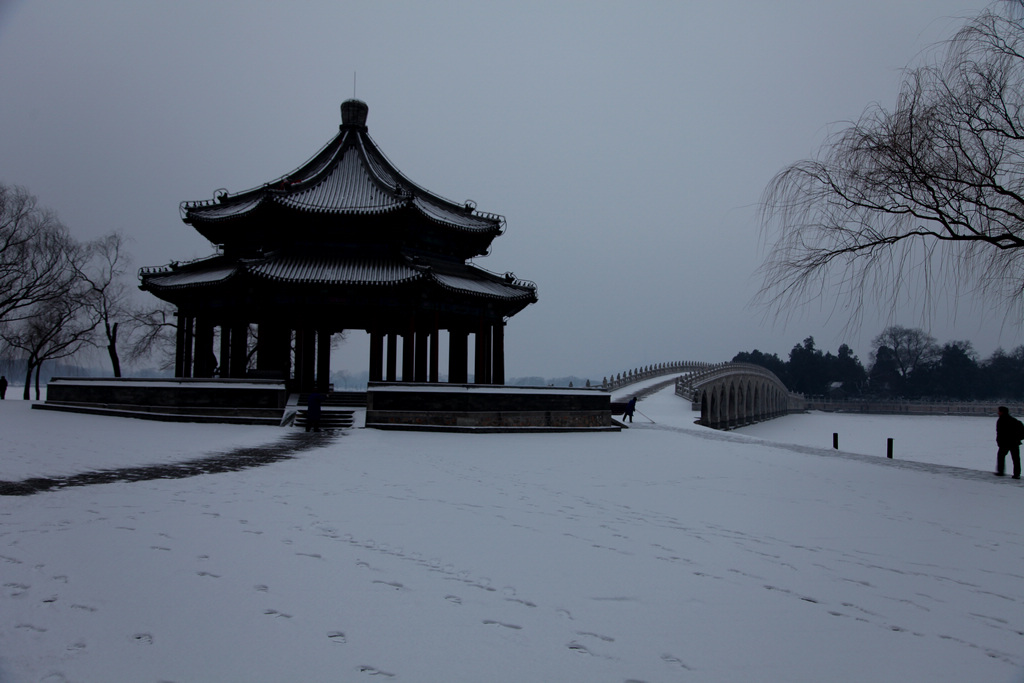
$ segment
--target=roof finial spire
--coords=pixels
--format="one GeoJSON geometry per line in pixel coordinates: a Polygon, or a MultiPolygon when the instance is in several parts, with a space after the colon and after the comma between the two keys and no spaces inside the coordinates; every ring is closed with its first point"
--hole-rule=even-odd
{"type": "Polygon", "coordinates": [[[356,91],[356,79],[357,73],[354,69],[353,76],[353,98],[354,100],[357,96],[356,91]]]}
{"type": "Polygon", "coordinates": [[[365,130],[368,108],[366,103],[357,99],[349,99],[342,103],[341,107],[342,123],[342,127],[357,127],[365,130]]]}

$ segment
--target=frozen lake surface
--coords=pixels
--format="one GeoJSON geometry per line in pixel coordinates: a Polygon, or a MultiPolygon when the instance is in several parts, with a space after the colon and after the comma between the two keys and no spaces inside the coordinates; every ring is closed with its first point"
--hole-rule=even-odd
{"type": "Polygon", "coordinates": [[[839,450],[848,452],[885,457],[887,452],[887,439],[893,438],[894,459],[920,461],[994,472],[996,459],[995,428],[996,417],[960,416],[910,416],[812,412],[804,414],[796,414],[739,429],[735,432],[772,441],[828,448],[832,448],[834,432],[839,435],[839,450]]]}

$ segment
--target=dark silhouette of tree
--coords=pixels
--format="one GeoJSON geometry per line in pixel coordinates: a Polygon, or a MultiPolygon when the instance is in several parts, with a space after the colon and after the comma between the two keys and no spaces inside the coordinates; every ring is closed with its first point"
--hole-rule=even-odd
{"type": "Polygon", "coordinates": [[[757,300],[779,313],[829,293],[849,302],[856,324],[867,300],[887,299],[892,309],[907,289],[920,284],[918,300],[927,311],[930,295],[981,292],[1007,315],[1024,313],[1024,144],[1024,14],[1021,0],[996,3],[962,27],[933,62],[907,71],[894,108],[871,105],[854,124],[832,136],[814,158],[797,162],[774,176],[763,196],[763,215],[769,251],[761,270],[764,280],[757,300]]]}
{"type": "Polygon", "coordinates": [[[908,382],[915,371],[938,360],[940,350],[934,338],[919,328],[907,328],[896,324],[887,328],[872,340],[873,346],[877,349],[884,346],[892,352],[892,356],[897,372],[904,382],[908,382]]]}
{"type": "Polygon", "coordinates": [[[862,394],[867,380],[867,374],[864,367],[848,345],[844,343],[839,347],[837,356],[826,354],[829,382],[840,382],[842,390],[848,395],[855,396],[862,394]]]}
{"type": "Polygon", "coordinates": [[[124,236],[115,232],[86,245],[83,262],[78,268],[78,275],[83,285],[83,304],[95,320],[102,333],[102,342],[112,366],[114,377],[122,377],[118,344],[123,325],[127,324],[130,333],[134,328],[129,290],[123,279],[130,261],[126,249],[124,236]]]}
{"type": "Polygon", "coordinates": [[[847,344],[842,344],[835,355],[817,350],[813,336],[792,348],[788,362],[775,355],[758,351],[737,353],[732,360],[760,365],[771,370],[792,390],[810,395],[836,394],[831,389],[840,382],[843,397],[860,397],[949,400],[993,400],[1024,401],[1024,345],[1007,352],[999,348],[987,359],[981,361],[969,340],[954,340],[939,346],[932,337],[920,329],[891,326],[875,338],[871,366],[867,371],[847,344]]]}
{"type": "Polygon", "coordinates": [[[943,344],[937,364],[932,368],[933,382],[930,393],[934,396],[958,400],[970,400],[978,397],[982,388],[980,382],[981,376],[977,356],[970,341],[953,341],[943,344]]]}
{"type": "Polygon", "coordinates": [[[981,397],[1011,401],[1024,399],[1024,346],[1020,346],[1009,353],[1000,348],[981,364],[980,372],[981,397]]]}
{"type": "Polygon", "coordinates": [[[860,395],[866,380],[866,371],[847,344],[840,345],[838,356],[823,352],[815,347],[814,337],[807,337],[802,344],[795,345],[791,351],[788,361],[784,361],[775,353],[768,354],[755,349],[751,352],[739,352],[732,358],[732,362],[743,362],[756,364],[771,370],[787,387],[794,391],[814,395],[822,395],[828,392],[830,383],[841,382],[844,392],[851,395],[860,395]]]}
{"type": "Polygon", "coordinates": [[[80,254],[77,244],[69,237],[66,229],[53,213],[39,207],[36,198],[24,189],[0,184],[0,324],[16,322],[35,314],[32,309],[38,305],[63,298],[77,277],[74,266],[80,254]]]}
{"type": "Polygon", "coordinates": [[[36,401],[40,398],[39,375],[44,362],[73,356],[92,341],[92,335],[98,321],[90,315],[82,300],[84,292],[78,289],[61,298],[36,304],[32,315],[14,324],[6,325],[0,335],[7,347],[24,353],[26,360],[26,375],[23,398],[29,400],[32,377],[35,372],[36,401]]]}
{"type": "Polygon", "coordinates": [[[869,375],[869,386],[872,394],[885,397],[898,396],[903,395],[905,381],[899,370],[895,352],[890,347],[880,346],[873,353],[873,360],[869,375]]]}
{"type": "Polygon", "coordinates": [[[174,367],[174,350],[177,321],[175,315],[175,307],[169,304],[162,303],[155,308],[135,308],[130,311],[130,323],[134,332],[131,342],[127,348],[127,360],[131,363],[137,363],[157,356],[157,365],[164,370],[174,367]]]}
{"type": "Polygon", "coordinates": [[[810,395],[823,395],[827,393],[829,381],[827,371],[827,363],[822,351],[816,348],[814,338],[810,336],[805,338],[802,344],[797,344],[791,349],[787,366],[792,385],[788,387],[794,391],[810,395]]]}

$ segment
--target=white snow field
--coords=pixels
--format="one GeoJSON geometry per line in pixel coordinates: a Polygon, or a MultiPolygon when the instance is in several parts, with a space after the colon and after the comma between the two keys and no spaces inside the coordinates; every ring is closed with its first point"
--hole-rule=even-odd
{"type": "MultiPolygon", "coordinates": [[[[1019,481],[994,477],[993,421],[977,420],[983,444],[951,445],[941,418],[900,418],[882,426],[838,426],[840,415],[793,416],[736,432],[717,432],[694,426],[690,406],[667,389],[640,402],[637,422],[619,434],[459,434],[350,430],[274,464],[227,473],[70,487],[24,496],[0,496],[0,682],[324,682],[349,681],[615,683],[694,681],[1023,681],[1024,674],[1024,490],[1019,481]],[[831,432],[855,448],[852,432],[878,429],[868,447],[897,438],[897,459],[832,451],[831,432]],[[931,453],[957,451],[963,469],[899,458],[912,440],[931,453]]],[[[295,434],[292,429],[176,424],[30,410],[27,401],[0,401],[0,481],[174,461],[295,434]]]]}

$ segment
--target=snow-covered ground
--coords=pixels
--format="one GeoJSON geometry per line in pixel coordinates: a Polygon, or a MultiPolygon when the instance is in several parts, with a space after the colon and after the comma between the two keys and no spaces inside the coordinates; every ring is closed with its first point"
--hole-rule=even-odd
{"type": "MultiPolygon", "coordinates": [[[[433,434],[356,429],[272,465],[221,474],[75,487],[0,501],[0,682],[216,681],[616,682],[711,681],[1024,681],[1024,486],[994,476],[993,424],[978,418],[865,418],[824,415],[793,416],[726,434],[696,427],[688,404],[668,389],[640,402],[636,424],[619,434],[433,434]],[[954,453],[953,466],[909,462],[912,443],[925,454],[954,453]],[[896,438],[896,460],[884,459],[885,438],[896,438]],[[840,432],[841,453],[831,450],[831,432],[840,432]]],[[[294,430],[220,425],[178,425],[30,410],[24,401],[0,401],[0,480],[166,462],[278,439],[294,430]]]]}

